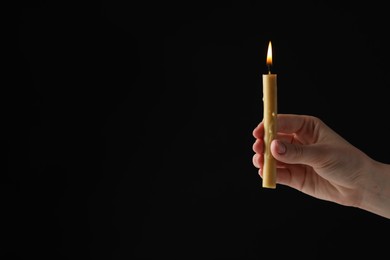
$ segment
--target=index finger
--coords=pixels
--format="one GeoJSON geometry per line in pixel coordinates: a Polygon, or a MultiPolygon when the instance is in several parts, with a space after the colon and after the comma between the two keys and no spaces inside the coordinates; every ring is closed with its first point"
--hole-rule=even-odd
{"type": "Polygon", "coordinates": [[[264,125],[263,120],[253,131],[253,135],[254,137],[259,139],[263,138],[264,134],[264,125]]]}
{"type": "MultiPolygon", "coordinates": [[[[315,120],[310,117],[310,116],[299,115],[293,114],[278,114],[277,117],[277,132],[287,134],[292,134],[300,132],[303,129],[307,128],[310,123],[311,122],[315,120]]],[[[264,125],[263,120],[253,131],[253,136],[256,138],[263,138],[264,134],[264,125]]]]}
{"type": "Polygon", "coordinates": [[[305,115],[287,114],[278,114],[277,118],[277,122],[278,132],[284,133],[286,134],[303,133],[308,132],[313,133],[318,126],[319,120],[316,118],[312,116],[305,115]]]}

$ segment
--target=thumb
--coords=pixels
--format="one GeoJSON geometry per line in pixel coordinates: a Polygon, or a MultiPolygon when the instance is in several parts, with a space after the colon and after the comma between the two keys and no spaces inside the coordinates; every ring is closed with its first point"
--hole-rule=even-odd
{"type": "Polygon", "coordinates": [[[271,152],[275,159],[282,162],[290,164],[304,164],[312,166],[318,165],[321,162],[319,161],[324,159],[324,155],[323,151],[321,151],[319,147],[314,145],[306,145],[292,144],[288,143],[278,140],[273,140],[271,144],[271,152]]]}

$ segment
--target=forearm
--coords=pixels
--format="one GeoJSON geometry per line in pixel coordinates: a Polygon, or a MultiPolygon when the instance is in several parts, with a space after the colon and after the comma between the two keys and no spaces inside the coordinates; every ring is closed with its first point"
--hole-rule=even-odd
{"type": "Polygon", "coordinates": [[[390,165],[372,161],[372,166],[368,176],[367,182],[364,186],[364,190],[362,202],[359,207],[363,209],[384,217],[390,219],[390,165]]]}

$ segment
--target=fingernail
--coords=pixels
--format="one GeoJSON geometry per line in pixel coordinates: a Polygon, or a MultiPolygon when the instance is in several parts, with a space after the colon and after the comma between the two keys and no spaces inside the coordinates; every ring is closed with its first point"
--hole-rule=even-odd
{"type": "Polygon", "coordinates": [[[279,141],[277,141],[277,150],[278,154],[282,155],[285,154],[287,149],[285,144],[279,141]]]}

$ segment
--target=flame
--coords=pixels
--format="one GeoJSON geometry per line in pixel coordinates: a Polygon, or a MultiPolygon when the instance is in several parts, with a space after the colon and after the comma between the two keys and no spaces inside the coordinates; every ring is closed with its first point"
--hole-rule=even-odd
{"type": "Polygon", "coordinates": [[[269,66],[273,65],[272,64],[272,45],[270,40],[269,42],[267,54],[266,64],[269,66]]]}

